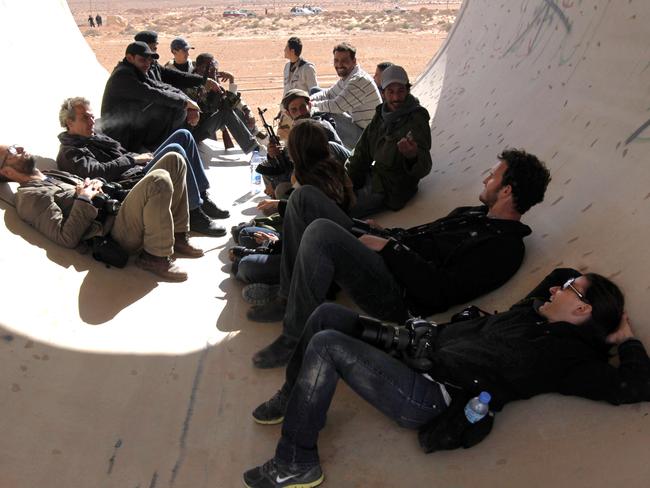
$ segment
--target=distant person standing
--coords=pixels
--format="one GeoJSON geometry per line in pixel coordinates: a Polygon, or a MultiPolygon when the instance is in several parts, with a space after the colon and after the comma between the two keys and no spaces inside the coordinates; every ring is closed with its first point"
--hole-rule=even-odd
{"type": "Polygon", "coordinates": [[[312,105],[316,111],[330,113],[336,124],[336,129],[345,146],[349,149],[354,148],[363,131],[369,124],[375,114],[376,107],[381,104],[381,97],[372,77],[358,65],[356,57],[356,48],[346,42],[336,45],[333,50],[334,67],[340,79],[332,87],[311,95],[312,105]]]}
{"type": "Polygon", "coordinates": [[[101,15],[98,13],[95,18],[96,23],[97,27],[101,27],[103,25],[102,22],[103,22],[102,19],[101,15]]]}
{"type": "Polygon", "coordinates": [[[91,28],[95,28],[95,22],[91,14],[89,14],[88,21],[88,23],[91,28]]]}
{"type": "MultiPolygon", "coordinates": [[[[318,82],[316,76],[315,65],[301,57],[303,45],[299,37],[290,37],[284,49],[284,56],[288,61],[284,68],[283,78],[284,82],[283,99],[290,90],[298,89],[310,94],[312,89],[318,87],[318,82]]],[[[285,112],[281,110],[278,128],[278,136],[283,140],[287,140],[288,134],[293,122],[292,118],[285,112]]]]}

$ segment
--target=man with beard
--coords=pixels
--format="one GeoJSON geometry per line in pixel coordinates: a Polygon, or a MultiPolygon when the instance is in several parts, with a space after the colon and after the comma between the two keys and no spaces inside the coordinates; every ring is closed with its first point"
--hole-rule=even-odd
{"type": "Polygon", "coordinates": [[[441,219],[408,229],[368,230],[352,233],[357,225],[336,205],[313,186],[303,186],[294,191],[289,200],[284,217],[280,288],[276,298],[266,305],[254,306],[246,316],[251,320],[265,322],[283,320],[283,333],[271,344],[254,355],[254,365],[261,368],[275,367],[286,364],[311,313],[324,301],[333,283],[346,292],[365,312],[384,320],[401,322],[410,314],[423,317],[444,311],[452,305],[466,302],[502,285],[515,273],[522,263],[525,249],[523,238],[531,233],[531,229],[520,222],[522,215],[534,205],[542,201],[550,178],[549,171],[536,157],[521,150],[505,150],[498,157],[498,161],[483,181],[484,187],[478,199],[485,205],[478,207],[459,207],[441,219]]]}
{"type": "Polygon", "coordinates": [[[376,108],[374,117],[364,131],[347,164],[348,173],[353,182],[358,201],[352,215],[362,217],[387,208],[395,211],[401,209],[416,194],[419,180],[430,173],[432,165],[430,153],[431,145],[431,134],[429,126],[429,114],[410,93],[410,84],[407,74],[403,68],[394,64],[383,71],[381,82],[384,102],[376,108]]]}
{"type": "Polygon", "coordinates": [[[311,99],[314,109],[317,111],[331,114],[336,124],[336,128],[345,146],[350,149],[354,148],[359,138],[372,119],[376,106],[381,103],[381,98],[371,76],[367,73],[357,64],[356,55],[356,48],[347,43],[340,43],[333,48],[334,67],[340,80],[331,87],[311,95],[311,99]]]}
{"type": "Polygon", "coordinates": [[[69,248],[75,248],[86,240],[109,234],[125,250],[130,253],[140,252],[135,264],[169,281],[185,281],[188,275],[172,259],[172,253],[179,253],[191,257],[203,257],[203,251],[193,246],[188,240],[189,221],[186,185],[186,164],[178,153],[168,153],[158,161],[144,178],[136,184],[123,201],[116,214],[100,218],[97,199],[103,195],[101,180],[78,177],[69,173],[56,171],[42,172],[36,168],[35,158],[18,145],[0,145],[0,181],[13,181],[20,184],[16,194],[16,209],[19,217],[57,244],[69,248]]]}

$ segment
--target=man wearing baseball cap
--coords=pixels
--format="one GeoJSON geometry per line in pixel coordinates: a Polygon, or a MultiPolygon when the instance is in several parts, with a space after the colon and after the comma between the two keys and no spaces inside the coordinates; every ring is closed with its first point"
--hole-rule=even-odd
{"type": "Polygon", "coordinates": [[[165,68],[175,69],[182,72],[189,73],[193,73],[194,68],[194,64],[190,58],[189,53],[191,49],[196,49],[188,43],[184,38],[178,37],[171,41],[170,47],[173,57],[165,66],[165,68]]]}
{"type": "Polygon", "coordinates": [[[153,61],[160,57],[144,42],[136,41],[127,46],[124,59],[116,66],[107,81],[102,101],[101,114],[101,131],[118,141],[128,150],[134,152],[150,152],[159,146],[167,137],[184,124],[190,109],[198,114],[199,106],[180,90],[146,76],[153,61]]]}
{"type": "Polygon", "coordinates": [[[353,182],[358,201],[352,213],[357,217],[362,217],[387,208],[395,211],[401,209],[416,194],[419,180],[430,173],[432,165],[430,153],[431,145],[431,136],[429,124],[429,114],[410,93],[410,83],[406,71],[401,66],[391,65],[383,71],[381,80],[384,102],[376,108],[374,117],[364,131],[346,165],[348,173],[353,182]]]}

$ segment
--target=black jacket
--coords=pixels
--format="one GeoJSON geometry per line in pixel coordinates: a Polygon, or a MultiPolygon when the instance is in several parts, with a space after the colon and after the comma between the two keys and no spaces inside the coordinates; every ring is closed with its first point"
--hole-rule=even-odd
{"type": "Polygon", "coordinates": [[[487,218],[487,207],[458,207],[447,216],[431,223],[405,230],[398,242],[388,244],[380,253],[394,277],[404,288],[406,301],[412,314],[425,316],[444,311],[452,305],[469,301],[502,285],[517,271],[522,262],[525,250],[523,238],[531,233],[531,228],[517,221],[487,218]]]}
{"type": "Polygon", "coordinates": [[[569,278],[579,276],[577,271],[569,269],[556,269],[522,301],[514,305],[509,311],[468,321],[442,326],[431,356],[434,362],[431,374],[436,380],[459,386],[472,397],[481,389],[492,394],[491,410],[499,410],[507,402],[549,392],[555,392],[618,404],[650,400],[650,361],[642,343],[635,339],[627,340],[617,348],[620,361],[619,368],[609,365],[609,347],[589,325],[578,326],[564,322],[550,323],[536,311],[539,305],[549,299],[551,286],[561,285],[569,278]]]}
{"type": "Polygon", "coordinates": [[[142,132],[147,131],[147,125],[156,122],[147,118],[147,109],[152,106],[156,106],[169,109],[171,118],[171,111],[184,111],[189,97],[176,88],[148,77],[125,59],[116,66],[107,81],[102,101],[101,114],[101,131],[119,141],[125,148],[136,147],[142,132]]]}
{"type": "Polygon", "coordinates": [[[155,81],[165,83],[182,90],[199,86],[204,83],[204,77],[202,76],[173,69],[162,66],[154,59],[147,75],[149,78],[155,81]]]}
{"type": "Polygon", "coordinates": [[[128,151],[117,141],[103,134],[98,133],[90,137],[72,135],[67,132],[62,132],[58,137],[61,143],[56,162],[59,169],[82,177],[95,178],[100,177],[110,181],[119,181],[126,171],[138,167],[135,163],[134,158],[137,154],[128,151]]]}

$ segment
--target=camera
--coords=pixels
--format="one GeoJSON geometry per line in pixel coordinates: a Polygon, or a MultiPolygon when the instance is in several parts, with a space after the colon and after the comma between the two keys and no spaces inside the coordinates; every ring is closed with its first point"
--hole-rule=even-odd
{"type": "Polygon", "coordinates": [[[393,239],[399,242],[401,242],[405,234],[404,230],[399,228],[389,229],[381,229],[373,227],[363,220],[355,218],[352,218],[353,225],[350,232],[357,237],[368,234],[388,239],[393,239]]]}
{"type": "Polygon", "coordinates": [[[361,327],[360,339],[389,353],[399,353],[406,364],[419,371],[429,371],[433,364],[430,358],[437,337],[438,329],[436,323],[427,321],[420,318],[412,318],[407,320],[404,326],[390,325],[369,317],[359,316],[359,320],[361,327]]]}
{"type": "Polygon", "coordinates": [[[99,193],[92,198],[92,205],[98,209],[98,215],[96,220],[103,222],[108,216],[113,215],[117,215],[121,205],[120,201],[112,198],[108,195],[104,193],[99,193]]]}

